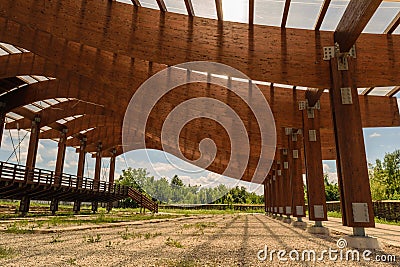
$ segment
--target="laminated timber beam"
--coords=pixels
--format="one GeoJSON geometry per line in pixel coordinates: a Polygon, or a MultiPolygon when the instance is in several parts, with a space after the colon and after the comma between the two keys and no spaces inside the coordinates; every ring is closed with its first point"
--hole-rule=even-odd
{"type": "Polygon", "coordinates": [[[391,34],[396,30],[400,23],[400,11],[399,11],[396,16],[391,22],[385,30],[384,33],[387,34],[391,34]]]}
{"type": "MultiPolygon", "coordinates": [[[[321,88],[329,88],[329,67],[322,59],[322,47],[331,45],[334,41],[332,32],[319,32],[297,29],[287,29],[283,33],[279,27],[253,25],[254,37],[249,36],[248,25],[225,21],[221,27],[216,20],[194,17],[190,24],[185,15],[166,12],[161,23],[158,18],[160,11],[139,7],[135,11],[134,16],[124,3],[115,2],[111,7],[102,1],[94,1],[87,4],[85,15],[81,18],[76,0],[63,1],[64,7],[54,16],[57,6],[53,3],[46,4],[46,8],[32,0],[28,0],[13,6],[13,1],[9,0],[0,2],[0,40],[25,48],[53,62],[62,62],[64,53],[68,55],[66,64],[70,69],[82,64],[83,69],[76,67],[76,71],[94,72],[87,66],[96,66],[99,70],[109,68],[109,64],[89,64],[89,60],[96,62],[96,55],[118,51],[118,58],[125,57],[139,59],[170,65],[197,60],[214,61],[234,66],[255,80],[265,80],[285,84],[293,84],[310,87],[321,88]],[[120,15],[108,18],[106,14],[108,9],[120,15]],[[141,29],[121,31],[121,25],[126,25],[126,29],[141,29]],[[97,27],[105,30],[106,34],[99,34],[97,27]],[[316,66],[314,68],[303,69],[304,65],[316,66]],[[51,34],[47,32],[48,25],[52,25],[51,34]],[[40,43],[34,42],[36,36],[40,36],[40,43]],[[38,7],[33,11],[29,8],[34,4],[38,7]],[[249,49],[252,53],[238,53],[249,49]],[[233,36],[225,33],[232,32],[238,33],[233,36]],[[160,38],[148,38],[149,34],[160,38]],[[304,51],[313,51],[312,56],[304,51]],[[96,23],[104,20],[104,25],[96,23]],[[162,53],[157,49],[162,47],[162,53]]],[[[357,69],[358,87],[389,86],[400,83],[400,63],[396,59],[400,51],[400,37],[394,35],[389,43],[380,34],[361,34],[357,43],[357,69]],[[372,47],[378,48],[379,53],[370,53],[372,47]]],[[[122,74],[131,67],[121,68],[122,74]]],[[[102,75],[98,74],[99,79],[103,79],[102,75]]]]}
{"type": "Polygon", "coordinates": [[[383,0],[351,0],[346,9],[335,31],[334,38],[335,43],[338,43],[340,48],[341,52],[348,52],[356,42],[358,38],[372,17],[379,6],[383,0]]]}
{"type": "Polygon", "coordinates": [[[325,17],[328,9],[331,2],[331,0],[324,0],[323,5],[321,7],[318,17],[317,21],[314,28],[315,28],[316,31],[319,31],[321,27],[325,17]]]}
{"type": "Polygon", "coordinates": [[[249,0],[249,25],[253,25],[254,24],[254,20],[255,6],[255,0],[249,0]]]}
{"type": "Polygon", "coordinates": [[[164,0],[156,0],[157,3],[159,7],[160,11],[165,12],[167,12],[167,8],[165,3],[164,0]]]}
{"type": "Polygon", "coordinates": [[[281,28],[285,28],[287,23],[288,13],[289,15],[289,10],[291,2],[291,0],[286,0],[285,2],[283,14],[282,18],[281,27],[281,28]]]}
{"type": "Polygon", "coordinates": [[[336,161],[337,165],[339,185],[341,196],[341,205],[343,225],[357,228],[370,227],[375,227],[367,164],[365,148],[362,126],[360,106],[356,84],[355,85],[354,72],[355,62],[353,58],[349,58],[349,71],[338,71],[338,59],[334,58],[330,60],[332,75],[332,88],[330,89],[332,116],[334,127],[337,157],[336,161]]]}
{"type": "MultiPolygon", "coordinates": [[[[35,114],[41,117],[41,125],[46,126],[57,121],[61,119],[78,115],[102,115],[113,116],[114,112],[108,110],[102,106],[78,100],[72,100],[59,103],[46,108],[38,112],[31,112],[31,116],[25,116],[18,112],[17,113],[25,117],[6,124],[6,129],[15,129],[19,126],[19,129],[28,129],[30,126],[30,121],[35,115],[35,114]]],[[[15,110],[13,108],[13,113],[15,110]]]]}
{"type": "Polygon", "coordinates": [[[222,0],[215,0],[216,9],[217,15],[219,21],[223,21],[223,15],[222,0]]]}
{"type": "Polygon", "coordinates": [[[185,5],[189,16],[193,17],[194,15],[195,17],[194,7],[193,9],[192,1],[190,0],[185,0],[185,5]]]}

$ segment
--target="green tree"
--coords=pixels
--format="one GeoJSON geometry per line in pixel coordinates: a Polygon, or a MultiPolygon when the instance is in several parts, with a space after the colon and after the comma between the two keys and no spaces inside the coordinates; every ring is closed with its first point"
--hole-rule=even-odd
{"type": "Polygon", "coordinates": [[[180,187],[184,186],[183,181],[176,175],[175,174],[171,181],[171,185],[174,186],[180,187]]]}
{"type": "Polygon", "coordinates": [[[324,174],[324,182],[325,186],[326,200],[329,201],[336,201],[340,200],[340,195],[339,191],[338,184],[330,183],[328,179],[328,174],[324,174]]]}
{"type": "Polygon", "coordinates": [[[396,150],[391,153],[386,153],[382,163],[382,160],[377,159],[375,164],[370,172],[370,181],[372,198],[375,200],[383,200],[387,199],[394,200],[400,200],[400,150],[396,150]]]}

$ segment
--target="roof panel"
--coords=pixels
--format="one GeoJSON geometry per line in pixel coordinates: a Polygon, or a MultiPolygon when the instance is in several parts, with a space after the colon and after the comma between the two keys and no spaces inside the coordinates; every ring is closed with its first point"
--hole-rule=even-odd
{"type": "Polygon", "coordinates": [[[144,7],[155,9],[159,10],[159,7],[156,1],[157,0],[140,0],[141,5],[144,7]]]}
{"type": "Polygon", "coordinates": [[[196,16],[208,18],[217,19],[217,15],[216,10],[215,0],[199,0],[201,1],[196,0],[192,2],[194,10],[196,16]]]}
{"type": "Polygon", "coordinates": [[[186,8],[184,0],[178,0],[180,1],[172,0],[164,0],[165,3],[168,11],[171,12],[182,14],[188,15],[186,8]]]}
{"type": "MultiPolygon", "coordinates": [[[[245,23],[249,22],[248,21],[249,5],[249,1],[247,0],[224,0],[226,1],[222,1],[223,12],[223,16],[224,20],[245,23]]],[[[214,6],[215,8],[215,3],[214,6]]]]}
{"type": "Polygon", "coordinates": [[[325,30],[334,31],[336,28],[340,20],[343,15],[346,8],[349,2],[350,1],[342,0],[332,0],[327,12],[324,20],[321,26],[321,30],[325,30]]]}
{"type": "Polygon", "coordinates": [[[315,24],[323,2],[322,0],[311,0],[306,2],[298,1],[292,1],[290,6],[287,24],[287,28],[295,28],[314,29],[315,24]]]}
{"type": "Polygon", "coordinates": [[[270,0],[266,1],[262,0],[255,0],[255,13],[254,23],[257,24],[276,26],[280,26],[282,18],[284,6],[284,1],[278,1],[270,0]]]}
{"type": "Polygon", "coordinates": [[[382,3],[369,22],[363,32],[368,33],[383,33],[392,20],[397,14],[400,10],[400,3],[388,2],[382,2],[382,3]]]}

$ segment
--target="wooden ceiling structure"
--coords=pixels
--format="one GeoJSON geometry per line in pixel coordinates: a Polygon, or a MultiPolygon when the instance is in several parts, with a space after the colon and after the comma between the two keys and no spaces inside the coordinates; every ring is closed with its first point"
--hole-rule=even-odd
{"type": "MultiPolygon", "coordinates": [[[[222,0],[214,0],[218,20],[197,17],[191,0],[183,0],[187,9],[187,15],[169,12],[163,0],[157,0],[158,10],[141,7],[140,0],[131,1],[133,5],[108,0],[84,1],[77,0],[25,1],[5,0],[0,2],[0,50],[4,52],[0,59],[0,100],[6,129],[33,129],[32,121],[40,117],[40,133],[37,138],[59,140],[66,138],[65,145],[76,147],[78,153],[82,150],[106,157],[114,157],[125,152],[122,145],[122,129],[123,119],[130,100],[140,86],[152,75],[170,66],[190,61],[213,61],[235,67],[256,82],[272,108],[277,130],[277,150],[290,147],[290,140],[281,130],[287,128],[304,129],[304,113],[299,110],[299,101],[308,100],[310,107],[320,102],[318,121],[320,127],[322,159],[338,159],[338,129],[340,122],[335,120],[341,111],[335,110],[332,90],[337,83],[349,81],[355,87],[359,122],[361,127],[387,127],[400,126],[399,112],[395,96],[400,89],[400,36],[394,33],[400,22],[400,11],[382,34],[363,34],[363,30],[383,0],[351,0],[334,32],[320,30],[331,1],[324,0],[314,30],[286,28],[291,1],[285,0],[281,27],[254,24],[255,0],[249,0],[249,19],[248,24],[224,21],[222,0]],[[332,70],[336,57],[338,63],[346,63],[352,78],[336,77],[332,70]],[[385,96],[370,95],[377,87],[392,86],[385,96]],[[335,50],[333,58],[324,59],[324,48],[336,46],[340,50],[335,50]],[[356,45],[356,59],[351,58],[348,53],[356,45]],[[358,96],[356,88],[366,88],[358,96]],[[304,91],[298,88],[317,88],[304,91]]],[[[256,120],[251,111],[236,94],[229,95],[226,88],[214,85],[196,83],[175,88],[153,107],[146,130],[146,148],[162,149],[161,128],[166,116],[177,105],[189,99],[210,96],[225,103],[237,112],[250,134],[250,159],[244,176],[234,178],[251,181],[258,162],[260,151],[260,129],[251,123],[256,120]]],[[[212,138],[217,145],[217,157],[207,169],[222,174],[229,163],[230,149],[227,134],[219,124],[213,121],[197,119],[185,126],[179,137],[182,153],[189,160],[200,157],[199,142],[207,137],[212,138]]],[[[304,157],[306,152],[300,147],[304,157]]]]}

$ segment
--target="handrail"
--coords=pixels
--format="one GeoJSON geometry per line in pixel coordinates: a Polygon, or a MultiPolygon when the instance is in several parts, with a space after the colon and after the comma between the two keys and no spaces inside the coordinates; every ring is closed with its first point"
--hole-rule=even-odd
{"type": "Polygon", "coordinates": [[[95,181],[91,178],[84,177],[80,179],[75,175],[62,173],[56,177],[55,172],[39,168],[34,168],[33,170],[29,170],[24,166],[0,161],[0,179],[4,179],[16,181],[27,181],[27,176],[29,179],[29,183],[42,184],[75,188],[91,190],[101,192],[107,192],[115,194],[127,194],[128,187],[119,185],[114,184],[110,185],[108,181],[95,181]],[[124,187],[127,189],[123,191],[124,187]]]}

